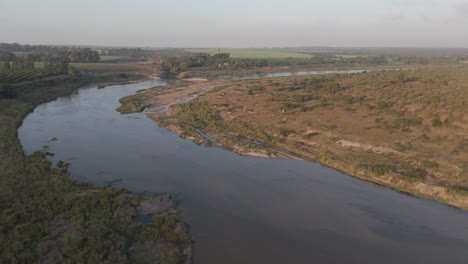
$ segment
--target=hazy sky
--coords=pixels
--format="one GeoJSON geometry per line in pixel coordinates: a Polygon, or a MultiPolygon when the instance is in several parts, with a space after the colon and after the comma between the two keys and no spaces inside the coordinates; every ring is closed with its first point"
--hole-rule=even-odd
{"type": "Polygon", "coordinates": [[[293,46],[347,46],[464,47],[468,47],[468,0],[282,0],[163,0],[0,0],[0,42],[14,42],[36,44],[62,44],[173,47],[270,47],[293,46]]]}

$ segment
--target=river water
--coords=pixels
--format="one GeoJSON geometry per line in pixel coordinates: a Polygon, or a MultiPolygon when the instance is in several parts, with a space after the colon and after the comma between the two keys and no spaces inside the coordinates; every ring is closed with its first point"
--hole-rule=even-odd
{"type": "Polygon", "coordinates": [[[82,88],[73,94],[39,106],[25,120],[18,133],[25,152],[29,154],[46,146],[56,156],[50,157],[51,161],[65,160],[71,162],[70,171],[77,180],[123,187],[135,192],[149,194],[171,192],[180,202],[180,209],[183,220],[190,224],[195,246],[194,264],[244,263],[468,263],[468,213],[430,201],[402,194],[396,191],[359,180],[312,162],[244,157],[222,149],[199,146],[162,128],[142,114],[121,115],[114,110],[119,106],[118,99],[142,89],[165,84],[159,81],[147,81],[141,83],[113,86],[102,89],[95,87],[82,88]]]}

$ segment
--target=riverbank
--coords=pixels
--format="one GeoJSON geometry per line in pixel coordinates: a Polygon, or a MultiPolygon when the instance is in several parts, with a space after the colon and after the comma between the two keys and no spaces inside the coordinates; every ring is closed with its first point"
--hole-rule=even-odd
{"type": "Polygon", "coordinates": [[[276,73],[307,72],[320,71],[318,72],[331,71],[347,71],[360,70],[364,69],[370,71],[383,71],[399,69],[429,69],[434,67],[449,66],[457,67],[461,64],[434,65],[422,64],[399,64],[377,65],[325,65],[321,64],[319,65],[304,65],[282,66],[276,66],[240,69],[200,69],[194,68],[189,71],[178,74],[178,78],[186,80],[195,79],[210,79],[235,76],[238,77],[247,76],[255,74],[272,74],[276,73]]]}
{"type": "Polygon", "coordinates": [[[160,125],[200,144],[211,144],[197,129],[216,141],[220,146],[243,155],[277,158],[311,159],[361,179],[460,208],[468,209],[468,185],[466,143],[467,118],[463,111],[467,84],[466,67],[437,67],[407,72],[385,72],[341,75],[292,77],[240,80],[218,80],[202,84],[183,84],[173,87],[151,89],[136,96],[138,100],[148,106],[147,114],[160,125]],[[176,98],[180,101],[191,98],[196,93],[198,100],[171,106],[165,111],[165,106],[176,98]]]}
{"type": "Polygon", "coordinates": [[[191,263],[191,241],[184,224],[180,221],[172,199],[167,195],[148,197],[142,197],[117,188],[109,187],[99,187],[86,183],[78,183],[72,180],[67,170],[69,163],[60,161],[56,167],[47,160],[47,155],[54,155],[46,150],[37,152],[29,156],[25,156],[16,131],[23,119],[40,104],[72,93],[81,87],[93,84],[108,85],[141,80],[144,76],[130,74],[122,75],[110,73],[104,75],[41,81],[14,86],[15,98],[0,99],[0,206],[1,210],[0,225],[0,262],[13,263],[18,262],[57,263],[61,262],[120,263],[132,262],[143,263],[191,263]],[[142,223],[134,220],[140,217],[153,218],[149,223],[142,223]]]}

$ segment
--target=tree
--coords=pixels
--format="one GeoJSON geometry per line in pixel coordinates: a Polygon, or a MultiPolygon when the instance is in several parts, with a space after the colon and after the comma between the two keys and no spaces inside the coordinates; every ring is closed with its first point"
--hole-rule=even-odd
{"type": "Polygon", "coordinates": [[[16,61],[13,61],[11,69],[12,68],[14,70],[18,70],[19,68],[19,66],[18,61],[14,60],[16,61]]]}
{"type": "Polygon", "coordinates": [[[68,66],[68,75],[73,76],[78,76],[79,74],[79,72],[77,68],[73,66],[68,66]]]}
{"type": "Polygon", "coordinates": [[[4,61],[3,64],[3,70],[10,70],[11,68],[10,62],[8,61],[4,61]]]}
{"type": "Polygon", "coordinates": [[[0,49],[0,61],[12,61],[16,60],[16,55],[13,53],[5,51],[1,51],[0,49]]]}
{"type": "Polygon", "coordinates": [[[405,72],[400,72],[398,75],[398,81],[401,85],[402,84],[406,82],[406,77],[404,73],[405,72]]]}

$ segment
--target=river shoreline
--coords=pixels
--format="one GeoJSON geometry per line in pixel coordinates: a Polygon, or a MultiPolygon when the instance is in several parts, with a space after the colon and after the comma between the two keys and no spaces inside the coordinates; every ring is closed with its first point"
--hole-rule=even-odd
{"type": "MultiPolygon", "coordinates": [[[[324,166],[344,173],[352,177],[384,187],[389,188],[404,194],[431,200],[461,210],[468,211],[467,199],[464,195],[451,201],[446,200],[440,196],[448,196],[446,189],[444,187],[433,185],[423,182],[418,182],[416,188],[405,182],[394,182],[398,179],[397,175],[386,176],[383,180],[382,177],[377,179],[358,173],[353,169],[349,168],[346,163],[331,162],[325,159],[321,159],[316,156],[304,156],[290,151],[284,148],[278,146],[262,147],[251,149],[242,147],[241,144],[233,146],[220,146],[220,147],[238,154],[242,156],[255,157],[273,159],[281,159],[300,160],[319,163],[324,166]],[[417,192],[416,189],[425,189],[427,192],[417,192]],[[268,153],[275,153],[273,156],[268,153]]],[[[201,135],[192,134],[188,134],[183,131],[179,125],[175,125],[160,117],[155,118],[149,114],[148,117],[152,119],[162,127],[176,133],[181,137],[192,141],[197,144],[211,147],[212,144],[201,135]]],[[[213,131],[205,130],[204,133],[215,139],[221,140],[225,139],[222,134],[218,134],[213,131]]]]}
{"type": "MultiPolygon", "coordinates": [[[[356,167],[355,163],[344,160],[340,157],[340,148],[356,148],[375,153],[388,153],[388,155],[396,155],[400,153],[391,149],[343,140],[336,142],[333,147],[335,153],[331,154],[328,149],[331,145],[320,145],[320,143],[314,143],[312,153],[303,148],[296,148],[292,149],[287,144],[273,144],[254,139],[246,135],[237,134],[236,142],[232,143],[232,135],[206,128],[193,127],[180,121],[176,116],[176,105],[192,99],[194,94],[199,97],[213,101],[223,101],[225,87],[239,85],[239,80],[216,80],[199,84],[180,84],[175,86],[147,90],[132,98],[145,103],[148,108],[144,111],[148,117],[156,121],[159,125],[177,133],[182,137],[193,141],[198,144],[211,145],[211,142],[197,132],[197,129],[216,141],[221,147],[241,155],[266,158],[278,158],[306,160],[319,162],[323,165],[345,173],[362,180],[391,188],[401,192],[436,201],[459,209],[468,210],[468,199],[466,195],[453,192],[452,189],[439,184],[435,184],[430,181],[410,178],[387,170],[384,175],[375,176],[364,170],[356,167]],[[165,110],[161,111],[164,106],[168,106],[165,110]]],[[[309,133],[319,133],[313,131],[309,133]]]]}
{"type": "MultiPolygon", "coordinates": [[[[25,121],[19,132],[27,154],[48,144],[48,151],[56,154],[48,159],[54,163],[60,160],[74,160],[69,172],[80,182],[93,182],[99,185],[111,185],[137,193],[171,193],[178,199],[181,219],[190,224],[190,232],[196,243],[193,256],[195,263],[263,263],[266,258],[269,263],[307,263],[311,260],[336,263],[361,263],[365,260],[378,261],[390,248],[393,258],[386,263],[404,259],[437,263],[433,258],[442,254],[456,264],[464,254],[465,213],[421,199],[414,198],[364,182],[314,162],[305,162],[288,157],[282,159],[248,158],[220,148],[204,148],[183,139],[143,115],[152,114],[177,113],[182,106],[196,117],[210,111],[211,107],[224,107],[224,103],[208,105],[203,103],[208,98],[228,97],[230,87],[221,81],[213,88],[209,83],[187,89],[187,84],[179,83],[175,86],[151,88],[146,92],[169,96],[178,95],[171,100],[183,103],[179,106],[162,97],[154,102],[162,104],[143,113],[122,115],[115,111],[122,97],[133,94],[140,99],[137,103],[144,105],[145,89],[161,85],[159,81],[114,86],[109,89],[85,88],[69,97],[61,98],[37,108],[25,121]],[[430,250],[429,258],[412,254],[417,248],[430,250]],[[338,248],[341,254],[316,255],[331,248],[338,248]],[[427,226],[424,241],[414,240],[420,238],[420,226],[427,226]],[[387,237],[388,233],[401,235],[387,237]],[[58,140],[49,142],[52,136],[58,140]]],[[[273,147],[282,145],[266,139],[266,134],[247,123],[237,122],[232,124],[221,118],[210,126],[189,126],[184,113],[179,120],[172,116],[173,121],[183,121],[181,134],[202,137],[213,145],[231,146],[222,140],[231,138],[245,150],[252,150],[251,156],[269,148],[272,156],[280,154],[273,147]],[[222,123],[238,135],[222,129],[222,123]],[[240,128],[246,129],[242,134],[240,128]]],[[[152,220],[147,215],[134,217],[135,226],[144,226],[152,220]]],[[[144,243],[139,248],[144,251],[160,248],[159,244],[144,243]]],[[[140,211],[136,215],[146,215],[140,211]]]]}
{"type": "MultiPolygon", "coordinates": [[[[3,124],[0,133],[2,139],[0,156],[3,160],[0,163],[2,188],[8,188],[14,190],[23,180],[27,180],[32,189],[20,188],[22,193],[37,197],[35,201],[21,200],[24,205],[32,203],[45,201],[51,196],[56,196],[62,202],[55,202],[55,211],[51,214],[47,204],[36,205],[32,211],[15,210],[17,215],[33,213],[29,218],[32,222],[27,225],[32,228],[43,226],[44,234],[35,238],[39,240],[34,243],[30,242],[24,252],[31,250],[37,253],[39,248],[46,243],[55,245],[47,251],[41,250],[41,254],[35,257],[35,261],[41,260],[47,262],[61,262],[63,258],[63,249],[66,244],[83,238],[91,242],[104,238],[99,235],[101,231],[111,234],[115,231],[104,231],[109,227],[101,226],[102,221],[108,217],[107,221],[111,221],[113,228],[121,228],[123,233],[130,232],[146,238],[144,243],[138,238],[126,238],[125,247],[111,246],[112,255],[106,257],[112,261],[118,261],[121,256],[135,260],[140,259],[159,259],[167,248],[167,260],[172,262],[173,258],[169,253],[180,250],[183,255],[183,263],[191,264],[192,254],[191,243],[185,243],[183,247],[147,236],[149,231],[153,232],[159,229],[153,223],[145,224],[143,228],[138,226],[143,224],[134,222],[134,218],[141,216],[166,218],[173,217],[175,210],[175,203],[171,202],[171,197],[165,194],[157,196],[145,197],[129,193],[124,190],[111,187],[101,187],[79,182],[73,179],[68,172],[69,162],[59,162],[56,168],[47,160],[48,151],[39,151],[26,156],[19,141],[17,129],[22,125],[24,119],[40,105],[71,94],[78,89],[85,87],[114,85],[139,82],[146,79],[140,76],[136,79],[130,80],[115,80],[115,75],[110,76],[89,77],[82,79],[64,78],[60,80],[50,80],[25,83],[17,87],[23,88],[18,96],[18,107],[8,114],[9,105],[15,106],[9,102],[0,111],[0,120],[3,124]],[[86,229],[82,229],[76,209],[68,209],[86,207],[90,208],[87,212],[87,220],[80,222],[92,226],[93,232],[89,233],[86,229]],[[51,190],[61,188],[65,193],[60,191],[36,193],[44,188],[51,190]],[[162,248],[158,254],[147,247],[162,248]],[[118,208],[107,208],[109,204],[121,204],[118,208]],[[31,175],[31,166],[36,167],[35,173],[31,175]],[[41,222],[45,219],[43,211],[47,212],[47,221],[41,222]],[[100,200],[101,204],[92,204],[94,200],[100,200]],[[63,178],[58,183],[54,178],[63,178]],[[8,175],[16,175],[11,180],[8,175]],[[34,86],[31,91],[29,86],[34,86]],[[105,212],[111,212],[109,216],[105,212]]],[[[185,241],[188,231],[179,222],[175,222],[177,231],[176,237],[180,235],[185,241]]],[[[69,251],[68,256],[72,258],[80,259],[75,252],[69,251]]],[[[97,256],[90,252],[86,259],[92,261],[97,256]]],[[[11,261],[15,259],[9,254],[5,253],[4,258],[11,261]]],[[[11,238],[19,246],[23,243],[16,238],[11,238]]],[[[81,250],[86,250],[87,243],[83,243],[81,250]]],[[[10,251],[2,244],[2,250],[10,251]]],[[[8,232],[4,235],[9,236],[8,232]]]]}

